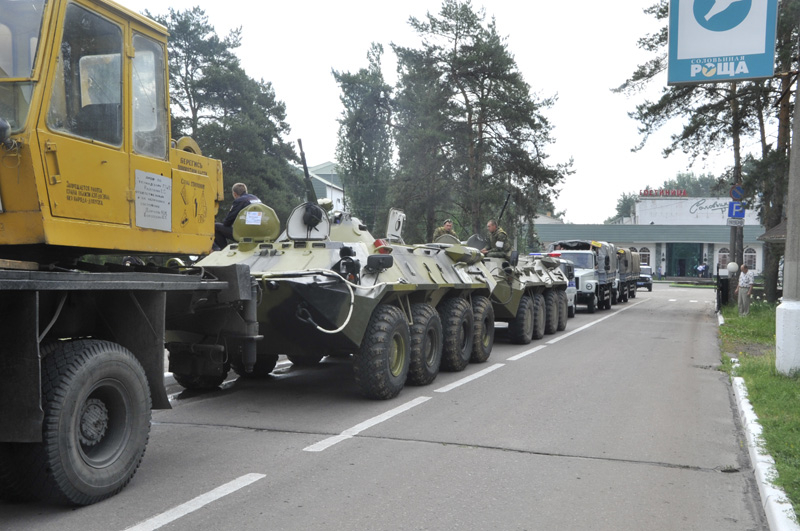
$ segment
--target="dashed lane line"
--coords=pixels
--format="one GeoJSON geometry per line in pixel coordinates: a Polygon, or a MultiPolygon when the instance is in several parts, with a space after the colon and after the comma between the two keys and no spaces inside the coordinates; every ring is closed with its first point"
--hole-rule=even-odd
{"type": "Polygon", "coordinates": [[[444,393],[449,391],[483,376],[500,368],[505,365],[501,363],[497,363],[487,368],[482,370],[462,379],[457,381],[435,390],[434,392],[440,393],[444,393]]]}
{"type": "Polygon", "coordinates": [[[160,528],[217,500],[241,489],[267,476],[263,474],[252,473],[247,474],[197,497],[183,504],[126,529],[125,531],[152,531],[160,528]]]}
{"type": "Polygon", "coordinates": [[[361,432],[367,429],[383,422],[391,418],[431,399],[432,398],[423,396],[417,398],[398,407],[372,418],[342,432],[338,435],[328,438],[305,448],[304,451],[311,452],[320,452],[340,442],[351,438],[361,432]]]}

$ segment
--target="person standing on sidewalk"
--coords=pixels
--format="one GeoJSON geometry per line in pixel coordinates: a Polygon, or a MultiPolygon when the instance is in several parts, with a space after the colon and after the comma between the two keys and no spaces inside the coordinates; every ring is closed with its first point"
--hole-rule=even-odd
{"type": "Polygon", "coordinates": [[[750,271],[747,265],[742,265],[737,287],[735,291],[738,295],[738,308],[740,316],[746,316],[749,312],[750,299],[754,282],[754,275],[752,271],[750,271]]]}

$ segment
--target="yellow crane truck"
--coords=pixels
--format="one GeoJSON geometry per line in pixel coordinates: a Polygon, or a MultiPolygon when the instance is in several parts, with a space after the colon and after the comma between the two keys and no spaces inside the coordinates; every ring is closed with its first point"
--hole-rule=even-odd
{"type": "Polygon", "coordinates": [[[171,141],[167,65],[167,29],[108,0],[0,0],[0,344],[0,497],[33,497],[73,505],[91,504],[119,492],[129,482],[141,462],[149,436],[151,408],[170,408],[163,381],[165,342],[171,316],[187,316],[200,303],[219,309],[207,326],[213,335],[215,326],[239,340],[245,370],[253,368],[258,331],[255,319],[255,292],[246,266],[171,269],[107,264],[98,266],[81,261],[83,255],[166,254],[203,254],[211,251],[214,218],[223,195],[221,162],[203,156],[192,139],[171,141]]]}

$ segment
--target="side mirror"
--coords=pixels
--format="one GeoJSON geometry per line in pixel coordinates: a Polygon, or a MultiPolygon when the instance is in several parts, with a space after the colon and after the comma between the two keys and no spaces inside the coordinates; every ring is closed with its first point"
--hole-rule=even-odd
{"type": "Polygon", "coordinates": [[[391,255],[379,254],[368,256],[367,261],[366,270],[372,273],[387,269],[393,266],[393,261],[394,257],[391,255]]]}

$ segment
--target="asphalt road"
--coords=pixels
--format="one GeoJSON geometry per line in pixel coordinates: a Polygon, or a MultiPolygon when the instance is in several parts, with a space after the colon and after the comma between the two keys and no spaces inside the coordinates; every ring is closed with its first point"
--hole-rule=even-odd
{"type": "Polygon", "coordinates": [[[458,373],[443,373],[428,387],[408,387],[393,401],[368,401],[357,396],[348,361],[325,361],[315,368],[297,370],[285,361],[268,381],[233,381],[218,392],[202,395],[178,394],[172,410],[154,412],[150,442],[142,466],[128,487],[115,497],[87,508],[67,509],[38,504],[0,504],[0,529],[65,531],[245,529],[406,530],[759,530],[767,527],[726,375],[716,370],[719,360],[712,290],[670,288],[657,283],[653,292],[639,291],[637,298],[592,315],[580,311],[565,331],[521,347],[497,340],[489,361],[458,373]]]}

